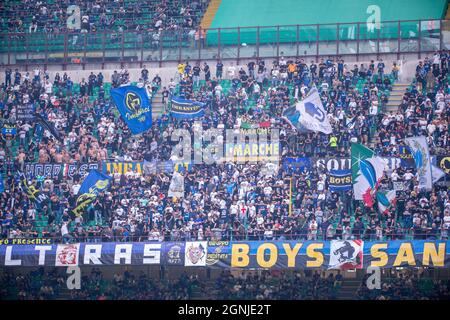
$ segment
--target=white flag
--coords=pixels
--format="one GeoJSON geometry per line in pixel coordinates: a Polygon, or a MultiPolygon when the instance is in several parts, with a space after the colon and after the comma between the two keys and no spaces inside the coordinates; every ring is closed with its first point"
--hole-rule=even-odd
{"type": "Polygon", "coordinates": [[[432,165],[432,180],[433,184],[437,182],[439,180],[447,174],[443,171],[443,170],[436,166],[432,165]]]}
{"type": "Polygon", "coordinates": [[[432,185],[431,160],[428,147],[425,136],[416,137],[406,138],[405,141],[410,148],[411,153],[415,161],[416,168],[419,178],[419,188],[424,189],[428,191],[432,191],[432,185]]]}
{"type": "Polygon", "coordinates": [[[172,178],[169,188],[168,192],[168,196],[171,197],[183,198],[184,196],[184,178],[180,173],[176,172],[174,172],[172,178]]]}
{"type": "Polygon", "coordinates": [[[317,89],[315,87],[311,89],[309,94],[306,98],[299,102],[294,106],[287,109],[283,112],[283,116],[295,127],[300,130],[304,128],[313,131],[328,134],[332,133],[332,128],[322,103],[317,89]]]}

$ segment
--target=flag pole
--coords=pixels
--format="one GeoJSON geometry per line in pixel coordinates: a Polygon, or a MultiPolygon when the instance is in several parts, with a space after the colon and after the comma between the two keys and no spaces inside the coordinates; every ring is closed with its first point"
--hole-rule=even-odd
{"type": "Polygon", "coordinates": [[[289,207],[289,216],[292,216],[292,177],[290,177],[290,192],[289,207]]]}

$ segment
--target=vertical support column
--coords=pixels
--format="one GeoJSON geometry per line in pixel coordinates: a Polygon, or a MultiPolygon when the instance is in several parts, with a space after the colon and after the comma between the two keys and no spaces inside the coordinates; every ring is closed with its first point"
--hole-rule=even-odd
{"type": "Polygon", "coordinates": [[[68,51],[68,35],[67,30],[64,34],[64,51],[63,66],[63,70],[66,70],[67,63],[68,51]]]}
{"type": "Polygon", "coordinates": [[[280,55],[279,46],[280,42],[280,38],[279,34],[280,30],[280,26],[278,24],[277,29],[277,60],[280,55]]]}
{"type": "Polygon", "coordinates": [[[11,65],[11,45],[12,39],[11,41],[11,36],[10,34],[7,36],[8,40],[8,65],[11,65]]]}
{"type": "Polygon", "coordinates": [[[26,71],[28,71],[29,59],[29,50],[28,37],[26,33],[24,34],[25,42],[24,40],[25,45],[26,55],[26,63],[25,67],[26,71]]]}
{"type": "Polygon", "coordinates": [[[318,63],[319,57],[319,47],[320,31],[320,26],[318,23],[316,26],[316,63],[318,63]]]}
{"type": "Polygon", "coordinates": [[[300,56],[299,55],[299,48],[300,32],[300,28],[298,24],[296,27],[296,57],[300,56]]]}
{"type": "Polygon", "coordinates": [[[178,46],[179,55],[178,59],[180,63],[181,61],[181,44],[183,39],[182,38],[181,32],[179,31],[178,30],[177,36],[178,40],[177,42],[178,46]]]}
{"type": "Polygon", "coordinates": [[[160,35],[159,40],[159,67],[162,67],[162,62],[163,58],[162,57],[163,51],[164,35],[164,30],[163,30],[160,35]]]}
{"type": "Polygon", "coordinates": [[[419,20],[418,23],[418,59],[421,59],[421,20],[419,20]]]}
{"type": "Polygon", "coordinates": [[[199,35],[198,53],[197,59],[200,60],[201,58],[201,53],[202,41],[203,43],[202,38],[202,32],[203,30],[201,26],[199,25],[198,29],[199,35]]]}
{"type": "Polygon", "coordinates": [[[258,26],[257,29],[257,49],[256,54],[258,60],[260,56],[259,52],[260,44],[260,26],[258,26]]]}
{"type": "Polygon", "coordinates": [[[88,34],[86,33],[84,33],[84,51],[82,65],[84,71],[85,69],[86,62],[87,52],[86,54],[87,50],[87,40],[88,34]]]}
{"type": "Polygon", "coordinates": [[[102,70],[104,69],[105,65],[105,59],[106,51],[105,47],[106,41],[106,33],[105,29],[102,33],[102,70]]]}
{"type": "Polygon", "coordinates": [[[340,29],[340,25],[341,24],[337,23],[336,30],[336,54],[338,58],[339,54],[339,51],[340,37],[339,33],[340,29]]]}
{"type": "Polygon", "coordinates": [[[401,24],[399,20],[397,23],[397,47],[397,60],[400,60],[401,42],[401,24]]]}
{"type": "MultiPolygon", "coordinates": [[[[143,37],[144,37],[143,33],[141,31],[137,31],[140,33],[141,44],[140,42],[141,49],[140,60],[140,67],[142,70],[143,62],[143,55],[144,45],[144,41],[143,37]]],[[[161,38],[160,41],[161,43],[161,38]]]]}
{"type": "Polygon", "coordinates": [[[121,68],[123,68],[124,62],[124,45],[125,31],[122,31],[121,36],[122,34],[121,39],[121,57],[120,62],[121,68]]]}
{"type": "Polygon", "coordinates": [[[359,62],[360,43],[360,22],[358,22],[357,25],[357,44],[356,57],[356,61],[359,62]]]}
{"type": "Polygon", "coordinates": [[[379,60],[380,46],[380,32],[381,26],[380,29],[377,29],[377,51],[376,49],[377,55],[377,60],[379,60]]]}
{"type": "Polygon", "coordinates": [[[237,48],[237,65],[239,65],[240,53],[240,27],[237,27],[238,33],[237,48]]]}
{"type": "Polygon", "coordinates": [[[47,67],[48,61],[49,49],[48,38],[48,34],[45,34],[45,62],[44,69],[48,68],[47,67]]]}
{"type": "Polygon", "coordinates": [[[222,59],[220,51],[221,43],[221,28],[218,28],[218,56],[217,54],[218,59],[222,59]]]}
{"type": "Polygon", "coordinates": [[[439,30],[439,50],[442,50],[443,48],[443,32],[442,34],[443,25],[444,21],[443,20],[439,20],[439,25],[440,23],[439,30]]]}

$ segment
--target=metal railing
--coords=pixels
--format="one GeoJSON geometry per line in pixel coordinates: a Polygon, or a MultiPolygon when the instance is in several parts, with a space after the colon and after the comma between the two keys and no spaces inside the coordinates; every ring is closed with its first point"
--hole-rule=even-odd
{"type": "Polygon", "coordinates": [[[154,31],[119,31],[107,30],[86,33],[74,32],[48,33],[0,33],[0,65],[57,65],[79,64],[83,66],[90,63],[99,63],[104,67],[105,63],[136,64],[141,65],[146,62],[156,62],[160,65],[165,62],[174,62],[190,60],[233,60],[238,63],[243,59],[276,58],[280,56],[313,58],[317,60],[321,57],[355,55],[357,62],[360,56],[394,54],[398,59],[405,54],[417,54],[419,59],[425,54],[444,49],[450,49],[450,20],[409,20],[405,21],[385,21],[378,25],[364,22],[327,24],[241,27],[233,28],[187,29],[154,31]]]}
{"type": "Polygon", "coordinates": [[[262,233],[258,235],[250,235],[247,230],[243,233],[221,231],[221,235],[217,234],[209,236],[205,236],[201,239],[192,236],[182,235],[178,232],[172,232],[160,235],[159,240],[155,237],[148,235],[131,234],[127,236],[119,235],[106,235],[102,234],[91,236],[77,236],[73,233],[67,236],[51,236],[33,237],[21,236],[4,238],[0,238],[3,244],[12,244],[14,239],[27,240],[37,239],[41,240],[44,239],[48,240],[52,243],[88,243],[111,242],[155,242],[178,241],[198,241],[202,240],[209,241],[287,241],[291,240],[304,241],[354,240],[361,239],[368,241],[412,240],[439,240],[448,239],[447,232],[430,233],[429,228],[418,232],[413,231],[412,228],[399,228],[396,232],[379,237],[374,233],[366,236],[363,231],[358,235],[353,234],[328,236],[320,231],[314,236],[309,232],[282,234],[276,234],[269,236],[262,233]],[[8,243],[3,242],[8,238],[8,243]]]}

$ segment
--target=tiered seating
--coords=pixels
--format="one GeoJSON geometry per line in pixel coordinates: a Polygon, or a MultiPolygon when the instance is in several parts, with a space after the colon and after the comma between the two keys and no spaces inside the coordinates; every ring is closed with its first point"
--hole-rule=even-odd
{"type": "Polygon", "coordinates": [[[81,15],[89,15],[91,29],[85,34],[71,32],[65,35],[68,16],[65,11],[65,7],[57,0],[47,0],[45,4],[49,14],[48,18],[39,19],[39,8],[32,5],[27,7],[20,1],[11,0],[4,3],[4,10],[0,10],[0,32],[5,35],[11,32],[10,40],[5,36],[1,37],[0,44],[1,50],[12,52],[41,52],[48,51],[52,52],[63,51],[67,40],[68,52],[84,50],[93,51],[103,49],[115,49],[121,46],[123,37],[124,49],[135,49],[143,46],[145,50],[152,46],[152,32],[171,30],[161,36],[161,40],[167,46],[178,46],[180,41],[187,45],[187,33],[198,26],[203,14],[206,9],[207,3],[188,0],[181,1],[173,0],[166,1],[164,5],[161,1],[151,0],[144,1],[128,0],[121,2],[109,1],[100,9],[93,9],[84,2],[80,5],[81,15]],[[37,32],[30,34],[29,29],[35,16],[38,24],[37,32]],[[186,8],[191,7],[190,14],[180,14],[181,7],[186,8]],[[63,14],[55,19],[53,15],[59,8],[63,8],[63,14]],[[160,18],[162,12],[166,16],[159,27],[154,26],[160,18]],[[103,30],[107,31],[103,47],[103,30]],[[187,24],[192,19],[192,25],[187,24]],[[121,9],[121,5],[125,12],[121,9]]]}

